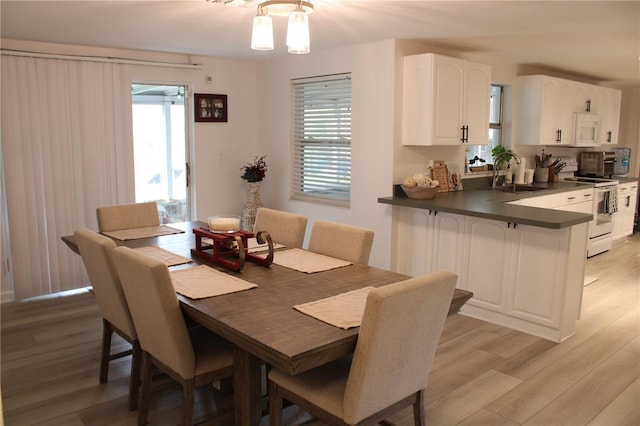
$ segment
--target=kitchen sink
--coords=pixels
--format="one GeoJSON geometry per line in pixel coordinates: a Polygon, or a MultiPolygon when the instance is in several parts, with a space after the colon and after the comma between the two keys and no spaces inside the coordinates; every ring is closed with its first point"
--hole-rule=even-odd
{"type": "Polygon", "coordinates": [[[490,189],[505,192],[516,193],[529,192],[544,190],[548,188],[543,187],[538,187],[530,185],[522,184],[514,184],[492,188],[490,189]]]}

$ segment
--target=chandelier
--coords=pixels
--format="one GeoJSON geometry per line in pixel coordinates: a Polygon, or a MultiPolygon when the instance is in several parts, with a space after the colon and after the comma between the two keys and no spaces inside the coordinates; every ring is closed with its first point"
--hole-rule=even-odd
{"type": "Polygon", "coordinates": [[[296,54],[305,54],[310,52],[310,43],[308,15],[313,12],[314,7],[309,1],[297,0],[266,0],[257,5],[257,13],[253,21],[253,26],[251,48],[255,50],[273,50],[274,46],[273,35],[272,16],[288,16],[288,25],[286,43],[289,53],[296,54]]]}

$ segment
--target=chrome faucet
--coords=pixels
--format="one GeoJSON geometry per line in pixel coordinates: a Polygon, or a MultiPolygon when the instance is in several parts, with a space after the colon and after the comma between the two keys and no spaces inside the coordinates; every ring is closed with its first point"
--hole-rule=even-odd
{"type": "Polygon", "coordinates": [[[516,165],[521,163],[520,157],[516,153],[511,150],[508,150],[497,155],[494,159],[494,163],[492,179],[492,188],[495,188],[497,185],[497,181],[499,176],[498,169],[497,164],[498,166],[499,160],[503,157],[513,157],[516,161],[516,165]]]}

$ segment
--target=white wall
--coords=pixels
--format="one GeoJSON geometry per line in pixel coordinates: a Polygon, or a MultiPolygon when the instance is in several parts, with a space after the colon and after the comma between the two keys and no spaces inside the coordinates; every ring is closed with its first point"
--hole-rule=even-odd
{"type": "Polygon", "coordinates": [[[262,201],[270,207],[291,211],[308,216],[307,242],[314,221],[318,219],[328,220],[361,226],[374,230],[375,236],[369,264],[385,268],[390,266],[390,211],[388,207],[377,202],[378,197],[392,195],[393,144],[395,125],[394,121],[396,72],[394,61],[394,41],[388,41],[311,53],[303,56],[292,55],[258,64],[258,79],[257,140],[258,154],[266,154],[269,169],[261,189],[262,201]],[[291,169],[291,79],[352,72],[352,180],[350,209],[293,200],[289,199],[289,177],[291,169]]]}

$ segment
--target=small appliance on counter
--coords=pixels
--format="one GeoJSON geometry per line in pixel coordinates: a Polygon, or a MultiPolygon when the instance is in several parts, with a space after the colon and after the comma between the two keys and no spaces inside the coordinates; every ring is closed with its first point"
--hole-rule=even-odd
{"type": "Polygon", "coordinates": [[[615,154],[613,151],[590,151],[586,152],[581,152],[579,156],[579,166],[578,175],[585,177],[609,178],[614,174],[615,154]]]}
{"type": "Polygon", "coordinates": [[[623,177],[628,175],[629,171],[631,152],[631,148],[611,148],[611,150],[615,155],[614,175],[623,177]]]}

